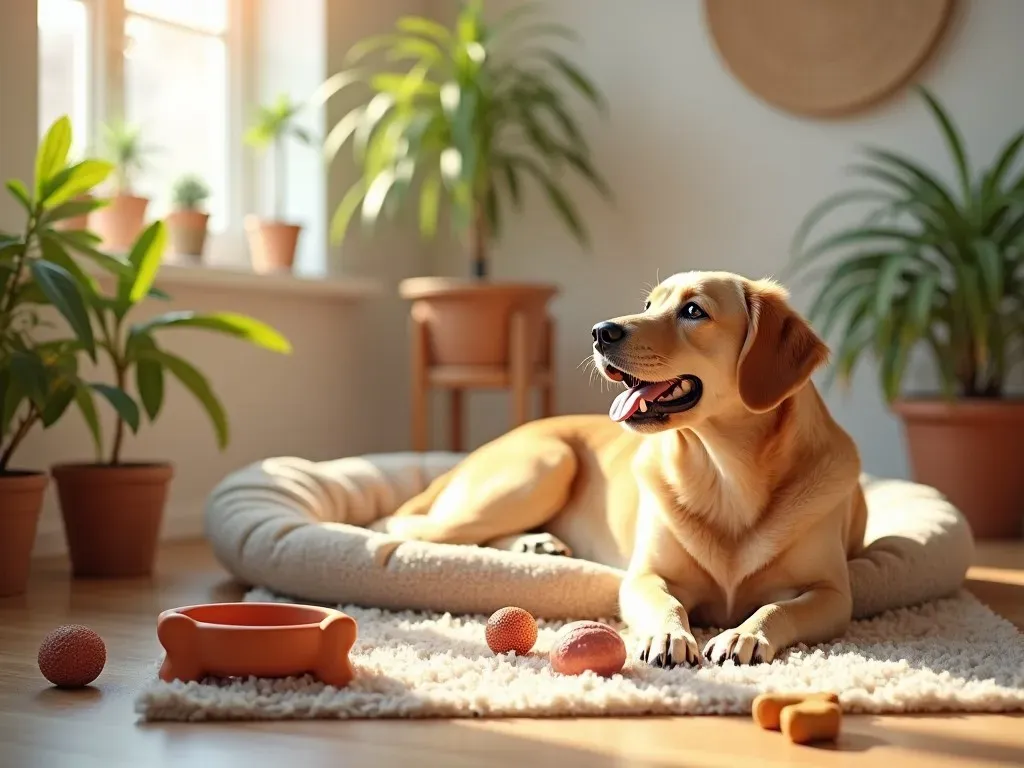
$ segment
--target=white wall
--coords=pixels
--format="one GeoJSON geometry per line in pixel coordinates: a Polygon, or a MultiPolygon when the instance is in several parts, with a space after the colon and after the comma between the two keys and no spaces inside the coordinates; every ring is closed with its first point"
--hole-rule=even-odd
{"type": "MultiPolygon", "coordinates": [[[[646,286],[674,271],[705,268],[733,270],[754,277],[779,273],[787,263],[789,239],[802,216],[819,200],[846,184],[843,169],[860,143],[874,143],[909,152],[946,174],[950,169],[939,135],[918,100],[904,92],[872,111],[833,123],[804,119],[777,112],[751,95],[726,71],[705,31],[701,3],[696,0],[561,0],[549,4],[550,14],[577,30],[586,43],[573,57],[594,77],[610,101],[610,120],[585,123],[600,167],[616,191],[617,203],[611,209],[582,186],[576,196],[596,244],[592,253],[582,253],[556,222],[539,194],[531,194],[525,217],[511,227],[494,260],[496,277],[556,281],[564,290],[555,305],[559,327],[559,411],[604,411],[611,397],[576,367],[589,352],[590,326],[599,319],[639,309],[646,286]]],[[[964,2],[953,29],[920,76],[946,102],[963,129],[973,157],[987,164],[1002,143],[1024,125],[1024,99],[1019,97],[1024,68],[1019,39],[1024,26],[1024,3],[1014,0],[964,2]]],[[[868,471],[902,477],[908,472],[899,425],[882,404],[873,369],[864,367],[848,398],[836,391],[827,396],[839,419],[859,442],[868,471]]],[[[508,410],[505,398],[474,395],[469,420],[474,444],[491,437],[505,428],[508,410]]],[[[460,275],[466,262],[443,248],[434,253],[435,269],[460,275]]],[[[809,302],[808,292],[793,288],[800,308],[809,302]]],[[[495,12],[515,3],[489,2],[495,12]]]]}

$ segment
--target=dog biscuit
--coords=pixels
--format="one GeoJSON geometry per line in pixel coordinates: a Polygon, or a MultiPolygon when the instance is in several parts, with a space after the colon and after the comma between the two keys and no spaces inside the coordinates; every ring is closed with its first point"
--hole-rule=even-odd
{"type": "Polygon", "coordinates": [[[782,733],[793,743],[804,744],[815,741],[834,741],[839,735],[842,715],[840,706],[832,702],[820,699],[806,701],[783,708],[780,717],[782,733]]]}
{"type": "Polygon", "coordinates": [[[838,695],[829,692],[813,693],[766,693],[758,695],[754,700],[752,707],[752,717],[761,728],[769,730],[780,730],[780,715],[783,708],[807,701],[825,701],[835,704],[839,704],[838,695]]]}

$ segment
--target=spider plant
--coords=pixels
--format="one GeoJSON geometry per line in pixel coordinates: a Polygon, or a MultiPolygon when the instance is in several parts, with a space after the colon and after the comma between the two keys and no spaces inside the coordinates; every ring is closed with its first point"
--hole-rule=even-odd
{"type": "Polygon", "coordinates": [[[607,198],[611,196],[606,183],[594,167],[587,141],[571,112],[569,100],[578,96],[603,113],[606,105],[596,86],[574,63],[545,42],[549,38],[578,39],[574,31],[559,24],[531,20],[537,4],[520,5],[491,24],[484,20],[482,1],[463,3],[452,29],[420,16],[400,17],[393,32],[364,39],[349,51],[345,69],[325,84],[324,99],[353,83],[367,83],[371,95],[334,125],[324,144],[329,162],[350,139],[360,175],[338,205],[331,226],[332,241],[342,240],[357,211],[364,225],[372,227],[381,216],[396,215],[416,182],[420,234],[432,239],[437,229],[442,198],[450,204],[452,228],[468,241],[477,278],[486,277],[489,247],[502,234],[502,199],[506,194],[518,210],[525,176],[537,183],[560,220],[584,247],[589,243],[586,227],[563,185],[562,171],[575,171],[607,198]],[[394,71],[366,73],[352,67],[374,52],[382,52],[387,63],[408,62],[394,71]]]}
{"type": "Polygon", "coordinates": [[[147,155],[152,149],[143,143],[141,129],[137,126],[119,121],[114,121],[103,125],[102,138],[103,156],[114,164],[115,189],[118,194],[131,194],[134,188],[134,175],[146,169],[147,155]]]}
{"type": "Polygon", "coordinates": [[[911,353],[921,344],[931,351],[938,368],[942,392],[945,398],[1002,398],[1009,372],[1021,358],[1019,345],[1024,329],[1024,173],[1016,164],[1024,138],[1024,130],[1012,136],[989,165],[975,171],[958,128],[940,101],[926,88],[917,88],[950,153],[956,177],[952,184],[906,154],[875,147],[863,148],[864,160],[850,167],[851,174],[866,184],[834,194],[810,211],[794,236],[795,269],[802,270],[833,256],[838,259],[827,272],[808,315],[826,337],[837,332],[834,376],[848,383],[862,357],[870,352],[878,359],[882,391],[890,403],[899,398],[911,353]],[[869,203],[858,222],[808,244],[812,230],[832,212],[869,203]]]}

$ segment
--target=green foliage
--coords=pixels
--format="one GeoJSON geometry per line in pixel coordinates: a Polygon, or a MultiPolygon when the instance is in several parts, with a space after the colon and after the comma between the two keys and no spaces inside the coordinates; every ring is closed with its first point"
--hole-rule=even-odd
{"type": "Polygon", "coordinates": [[[203,179],[195,175],[187,175],[180,178],[175,184],[173,190],[173,201],[176,208],[184,210],[198,210],[210,195],[210,191],[203,179]]]}
{"type": "Polygon", "coordinates": [[[1019,361],[1024,325],[1024,172],[1017,166],[1024,130],[1011,137],[988,167],[975,174],[959,132],[941,103],[923,87],[920,93],[947,146],[957,177],[952,186],[908,156],[872,146],[864,150],[865,160],[851,167],[851,173],[871,185],[832,195],[809,213],[794,237],[795,267],[802,270],[832,255],[839,259],[826,274],[808,317],[827,335],[838,332],[834,375],[848,382],[864,354],[873,353],[880,362],[881,389],[889,402],[899,397],[910,353],[921,343],[934,355],[945,397],[1000,397],[1011,367],[1019,361]],[[836,231],[808,245],[809,233],[829,214],[854,203],[876,203],[857,224],[836,231]]]}
{"type": "Polygon", "coordinates": [[[316,98],[321,101],[356,83],[369,86],[368,98],[343,117],[327,135],[324,148],[330,162],[349,141],[361,174],[336,209],[331,226],[332,240],[342,240],[357,212],[363,224],[372,227],[381,216],[396,215],[417,181],[418,224],[423,237],[432,238],[437,230],[442,200],[449,204],[453,229],[470,238],[479,275],[483,274],[489,244],[501,236],[505,195],[518,210],[524,181],[528,178],[537,184],[560,219],[581,244],[588,245],[587,229],[563,185],[562,172],[575,172],[609,199],[611,191],[592,163],[589,147],[570,110],[570,98],[579,98],[603,112],[606,104],[595,85],[570,60],[544,43],[547,38],[576,39],[574,31],[557,24],[531,21],[537,3],[516,8],[491,25],[484,20],[481,1],[464,4],[451,30],[424,17],[400,17],[393,32],[364,39],[349,51],[347,65],[354,67],[371,53],[382,53],[388,65],[408,62],[402,71],[369,72],[348,68],[327,81],[316,98]]]}
{"type": "Polygon", "coordinates": [[[294,101],[286,94],[280,94],[273,103],[260,107],[254,120],[243,136],[243,141],[261,152],[272,147],[272,171],[274,191],[274,214],[276,218],[283,214],[286,175],[285,170],[285,139],[291,137],[306,145],[313,144],[313,136],[302,126],[297,124],[296,119],[305,105],[301,102],[294,101]]]}
{"type": "Polygon", "coordinates": [[[140,127],[116,121],[103,125],[102,136],[102,155],[115,165],[115,185],[118,193],[130,193],[133,188],[134,174],[142,171],[146,168],[147,156],[153,149],[143,143],[140,127]]]}
{"type": "Polygon", "coordinates": [[[159,417],[164,401],[165,380],[168,374],[195,396],[213,423],[219,448],[223,449],[228,443],[228,424],[224,408],[205,376],[184,359],[162,348],[159,341],[163,334],[179,328],[193,328],[221,333],[278,353],[290,353],[290,343],[275,330],[253,318],[235,313],[200,313],[189,311],[171,311],[134,324],[128,322],[129,315],[146,299],[154,295],[153,287],[166,247],[167,235],[164,223],[157,220],[140,234],[128,256],[129,269],[119,276],[113,293],[105,295],[93,286],[86,293],[86,302],[98,330],[97,346],[108,357],[116,380],[113,384],[81,383],[74,396],[92,433],[98,456],[103,454],[103,441],[96,414],[93,393],[101,395],[118,415],[109,462],[119,463],[125,425],[134,433],[140,429],[144,415],[152,423],[159,417]],[[133,380],[135,395],[128,391],[133,380]]]}
{"type": "Polygon", "coordinates": [[[93,360],[97,360],[97,345],[87,311],[86,292],[96,281],[78,264],[78,259],[92,260],[103,269],[117,274],[128,270],[127,262],[95,250],[96,238],[86,232],[56,230],[55,225],[68,218],[97,209],[105,202],[74,200],[105,180],[113,170],[112,164],[90,159],[69,163],[72,129],[68,117],[61,117],[48,130],[38,147],[31,186],[18,178],[6,181],[6,188],[24,211],[24,226],[19,233],[0,233],[0,472],[7,468],[18,446],[37,424],[47,429],[59,420],[73,399],[78,380],[78,355],[83,352],[93,360]],[[41,311],[50,306],[66,321],[73,337],[40,342],[36,335],[42,327],[41,311]]]}

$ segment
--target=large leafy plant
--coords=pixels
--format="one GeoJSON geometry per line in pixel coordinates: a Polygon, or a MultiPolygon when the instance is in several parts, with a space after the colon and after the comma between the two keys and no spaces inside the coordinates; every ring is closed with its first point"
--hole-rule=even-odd
{"type": "Polygon", "coordinates": [[[96,238],[85,231],[60,231],[58,223],[104,206],[104,201],[75,199],[102,183],[113,170],[112,164],[91,159],[68,163],[73,131],[67,116],[52,123],[38,147],[32,184],[14,178],[6,182],[7,190],[24,212],[24,225],[18,233],[0,233],[0,473],[7,470],[16,451],[35,426],[50,427],[62,417],[81,383],[78,374],[78,359],[81,352],[97,360],[97,344],[80,287],[87,278],[76,257],[92,259],[103,269],[119,274],[128,270],[126,262],[95,250],[96,238]],[[43,320],[44,312],[51,308],[64,318],[73,335],[39,341],[39,333],[50,325],[43,320]]]}
{"type": "Polygon", "coordinates": [[[577,66],[545,42],[549,38],[577,39],[575,32],[559,24],[529,21],[536,4],[521,5],[490,25],[483,18],[482,1],[463,4],[452,29],[424,17],[400,17],[393,33],[368,38],[350,49],[346,69],[325,83],[324,98],[354,83],[368,84],[371,96],[336,123],[324,141],[329,161],[350,139],[360,175],[337,207],[330,230],[334,241],[342,239],[357,211],[364,225],[373,226],[382,215],[396,215],[408,193],[415,185],[420,232],[426,239],[435,236],[442,199],[449,203],[453,229],[468,241],[477,277],[486,277],[489,248],[502,232],[502,198],[507,194],[518,209],[525,176],[537,183],[564,224],[582,245],[589,243],[586,228],[562,181],[562,171],[575,171],[608,198],[608,187],[593,165],[588,144],[571,111],[569,98],[581,97],[603,112],[605,101],[594,84],[577,66]],[[354,67],[373,52],[383,52],[386,62],[409,62],[403,71],[364,72],[354,67]]]}
{"type": "Polygon", "coordinates": [[[795,236],[796,267],[802,270],[831,257],[838,257],[825,276],[809,315],[826,336],[838,332],[834,374],[847,382],[865,353],[873,353],[880,361],[881,388],[889,402],[899,398],[911,352],[922,343],[934,354],[944,397],[1002,397],[1009,371],[1020,358],[1019,344],[1024,336],[1024,173],[1015,165],[1024,139],[1024,130],[1011,137],[991,164],[975,173],[959,131],[942,104],[925,88],[918,91],[938,126],[955,168],[956,179],[953,185],[905,154],[872,147],[864,149],[865,160],[851,167],[851,173],[868,184],[830,196],[808,214],[795,236]],[[857,223],[808,244],[810,232],[830,213],[865,203],[869,207],[857,223]]]}
{"type": "Polygon", "coordinates": [[[243,136],[245,143],[260,151],[271,149],[271,174],[274,191],[273,206],[273,217],[277,219],[284,215],[286,179],[286,140],[292,138],[305,145],[310,145],[314,142],[311,134],[296,120],[305,104],[301,102],[294,101],[286,94],[281,94],[271,103],[260,107],[254,120],[243,136]]]}
{"type": "Polygon", "coordinates": [[[163,407],[166,375],[172,376],[198,400],[213,424],[219,449],[226,447],[229,435],[225,409],[205,376],[189,362],[160,346],[161,334],[184,328],[199,329],[228,335],[275,352],[290,353],[290,343],[275,330],[254,318],[234,313],[200,313],[192,311],[172,311],[132,324],[128,317],[148,297],[169,298],[161,292],[154,293],[153,286],[163,259],[167,237],[165,223],[157,221],[147,227],[136,240],[128,256],[129,269],[121,274],[112,293],[103,294],[95,281],[85,276],[83,283],[87,303],[98,329],[98,346],[109,362],[113,372],[114,383],[79,386],[76,395],[94,440],[98,458],[103,454],[102,433],[92,394],[97,392],[113,407],[117,415],[113,442],[107,462],[113,465],[120,464],[126,426],[134,433],[140,429],[143,411],[151,423],[157,419],[163,407]]]}

